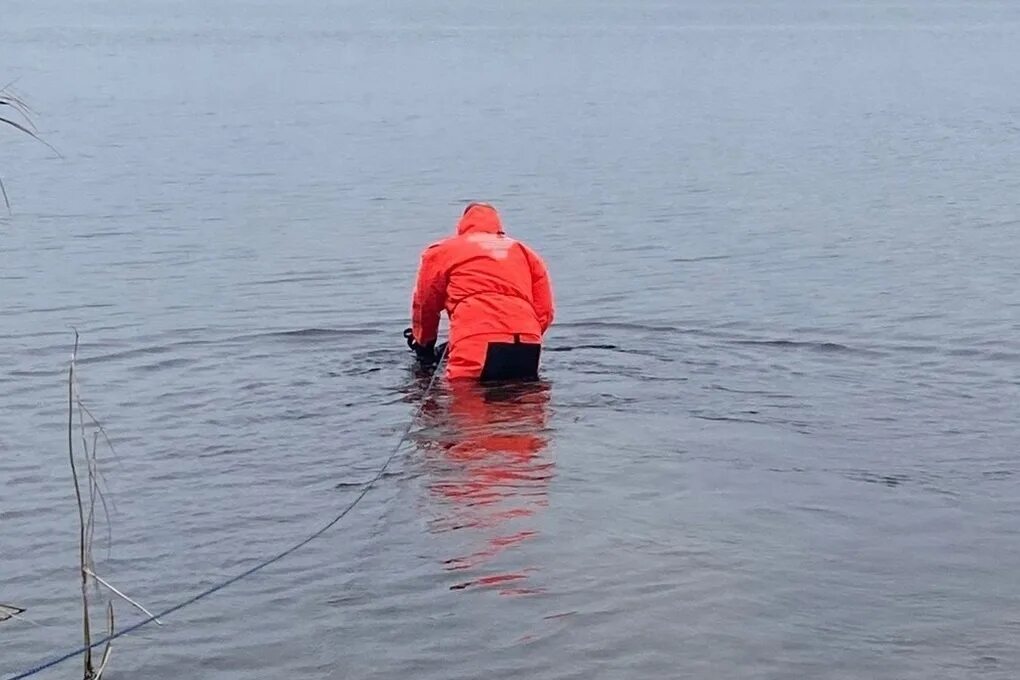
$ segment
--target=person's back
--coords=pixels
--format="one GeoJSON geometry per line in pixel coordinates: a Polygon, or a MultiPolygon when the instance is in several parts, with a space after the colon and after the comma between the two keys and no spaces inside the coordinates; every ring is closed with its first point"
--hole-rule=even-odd
{"type": "Polygon", "coordinates": [[[497,210],[485,204],[470,204],[457,225],[457,235],[430,246],[423,252],[412,302],[412,327],[407,335],[409,345],[423,357],[429,357],[437,337],[441,311],[445,308],[450,320],[447,372],[449,378],[473,378],[485,380],[536,379],[542,339],[553,320],[554,310],[550,281],[544,262],[530,247],[504,235],[497,210]]]}

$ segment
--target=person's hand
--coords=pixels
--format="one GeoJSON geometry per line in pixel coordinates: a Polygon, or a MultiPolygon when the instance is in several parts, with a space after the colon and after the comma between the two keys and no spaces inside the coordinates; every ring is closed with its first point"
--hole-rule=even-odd
{"type": "MultiPolygon", "coordinates": [[[[404,330],[404,336],[410,349],[415,352],[420,363],[427,365],[435,364],[442,352],[437,353],[436,348],[435,341],[423,345],[417,342],[413,336],[413,330],[409,328],[404,330]]],[[[444,344],[441,351],[446,349],[444,344]]]]}

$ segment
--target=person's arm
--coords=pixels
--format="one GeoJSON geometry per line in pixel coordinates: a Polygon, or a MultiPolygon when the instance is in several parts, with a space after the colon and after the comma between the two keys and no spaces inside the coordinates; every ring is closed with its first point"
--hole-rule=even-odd
{"type": "Polygon", "coordinates": [[[413,339],[420,345],[425,346],[437,341],[441,312],[446,302],[446,274],[440,263],[440,248],[432,246],[423,253],[412,298],[412,327],[413,339]]]}
{"type": "Polygon", "coordinates": [[[541,257],[530,248],[526,248],[532,279],[532,294],[534,306],[543,334],[547,331],[553,321],[555,312],[554,307],[554,302],[551,283],[547,268],[541,257]]]}

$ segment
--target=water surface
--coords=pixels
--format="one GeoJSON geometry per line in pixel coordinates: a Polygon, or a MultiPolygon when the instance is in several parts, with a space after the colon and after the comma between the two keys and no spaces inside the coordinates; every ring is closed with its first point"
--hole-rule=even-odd
{"type": "MultiPolygon", "coordinates": [[[[32,103],[40,130],[64,157],[5,131],[2,172],[15,208],[0,229],[0,602],[26,607],[25,617],[0,623],[0,676],[77,644],[74,507],[66,460],[66,372],[75,326],[83,334],[79,366],[84,398],[111,434],[118,455],[102,450],[114,543],[97,551],[99,572],[154,610],[169,606],[301,538],[342,509],[389,456],[423,397],[401,337],[420,248],[451,230],[465,199],[491,199],[511,230],[548,259],[559,305],[540,386],[512,393],[452,392],[440,382],[387,475],[343,523],[287,560],[117,644],[108,678],[238,678],[1015,678],[1020,670],[1020,430],[1020,213],[1020,8],[1009,2],[517,2],[509,6],[460,2],[77,2],[41,0],[6,7],[0,31],[0,75],[32,103]]],[[[38,677],[70,677],[75,661],[38,677]]],[[[141,616],[119,603],[123,626],[141,616]]]]}

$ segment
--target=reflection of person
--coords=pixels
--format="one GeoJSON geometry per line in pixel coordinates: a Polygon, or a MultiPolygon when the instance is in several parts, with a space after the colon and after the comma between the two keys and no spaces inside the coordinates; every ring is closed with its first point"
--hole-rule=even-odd
{"type": "Polygon", "coordinates": [[[530,247],[505,235],[497,209],[486,204],[472,203],[467,206],[457,226],[457,234],[428,247],[422,255],[412,300],[412,326],[403,332],[408,344],[423,364],[436,364],[444,349],[448,352],[446,374],[449,379],[466,378],[486,380],[537,379],[542,340],[553,320],[554,306],[549,276],[542,258],[530,247]],[[440,317],[445,308],[450,321],[450,341],[447,347],[436,348],[440,317]]]}
{"type": "MultiPolygon", "coordinates": [[[[485,546],[469,554],[447,560],[446,567],[450,571],[472,570],[484,564],[503,551],[536,535],[536,529],[513,526],[547,505],[547,487],[552,474],[552,463],[543,455],[548,443],[546,429],[548,416],[549,386],[541,382],[494,386],[454,381],[450,383],[448,404],[433,405],[429,415],[446,424],[421,443],[425,453],[430,495],[436,502],[441,515],[431,523],[431,530],[440,533],[470,528],[484,537],[485,546]]],[[[457,589],[475,586],[500,586],[504,593],[534,592],[520,587],[508,589],[505,584],[524,580],[526,573],[496,574],[468,580],[452,588],[457,589]]]]}

